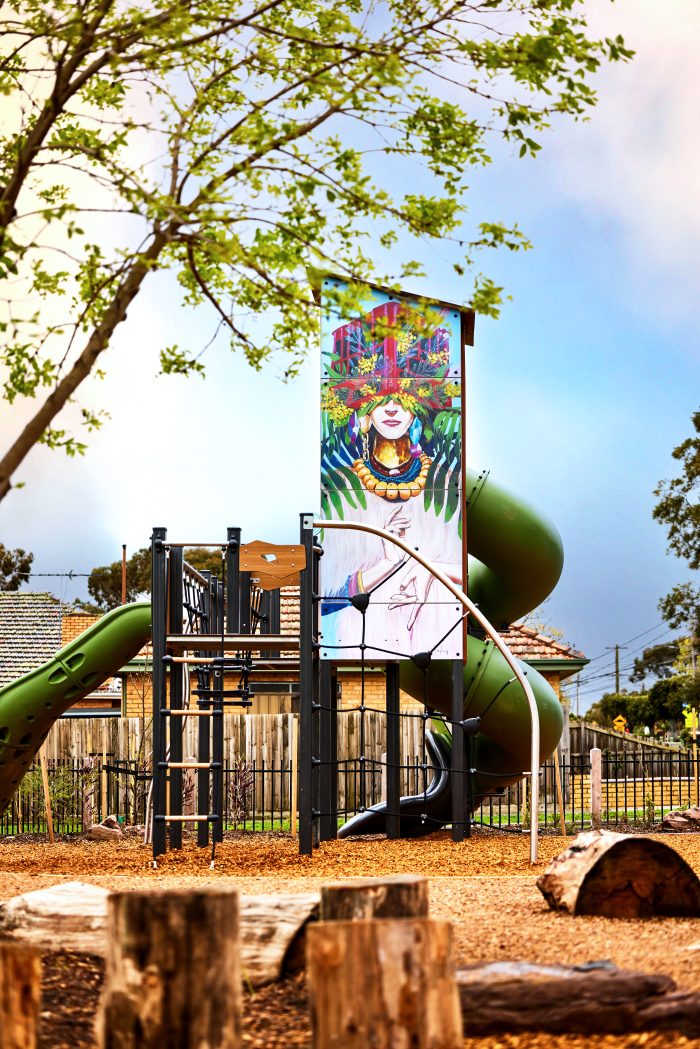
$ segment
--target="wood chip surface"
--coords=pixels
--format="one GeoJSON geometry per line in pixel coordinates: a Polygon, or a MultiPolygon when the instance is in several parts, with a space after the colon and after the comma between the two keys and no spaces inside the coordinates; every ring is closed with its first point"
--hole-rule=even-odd
{"type": "MultiPolygon", "coordinates": [[[[218,845],[215,871],[209,871],[210,852],[191,846],[164,855],[157,870],[150,869],[150,850],[135,842],[35,845],[0,841],[0,900],[69,879],[80,879],[110,889],[137,889],[225,881],[247,894],[316,892],[325,881],[406,872],[426,874],[430,880],[430,914],[454,922],[456,964],[512,959],[575,964],[605,958],[622,968],[669,974],[681,989],[700,991],[700,919],[617,920],[571,916],[550,910],[534,883],[550,858],[565,849],[566,838],[546,838],[540,841],[540,863],[530,865],[528,837],[477,835],[465,843],[453,844],[447,831],[420,840],[391,842],[381,839],[324,843],[310,858],[299,858],[295,841],[281,836],[249,835],[218,845]]],[[[244,1045],[272,1049],[287,1045],[311,1046],[303,988],[284,982],[248,1003],[249,1017],[244,1045]],[[283,1004],[284,1032],[272,1019],[283,1004]]],[[[655,1049],[684,1046],[700,1049],[700,1040],[686,1039],[672,1032],[599,1036],[526,1034],[470,1039],[466,1031],[465,1049],[622,1049],[639,1046],[655,1049]]],[[[657,835],[674,849],[700,874],[700,834],[657,835]]]]}

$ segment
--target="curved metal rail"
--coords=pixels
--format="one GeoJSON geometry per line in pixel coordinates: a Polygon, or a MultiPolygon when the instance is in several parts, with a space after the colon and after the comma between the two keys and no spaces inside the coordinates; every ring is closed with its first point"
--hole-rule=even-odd
{"type": "Polygon", "coordinates": [[[530,844],[530,861],[536,864],[538,857],[539,768],[540,731],[538,711],[533,691],[521,667],[500,635],[481,612],[469,599],[442,571],[403,541],[388,531],[358,522],[331,520],[315,521],[314,528],[344,528],[367,532],[389,541],[417,561],[442,583],[479,623],[492,640],[506,660],[524,691],[529,707],[531,719],[531,770],[524,775],[529,775],[531,787],[530,844]]]}

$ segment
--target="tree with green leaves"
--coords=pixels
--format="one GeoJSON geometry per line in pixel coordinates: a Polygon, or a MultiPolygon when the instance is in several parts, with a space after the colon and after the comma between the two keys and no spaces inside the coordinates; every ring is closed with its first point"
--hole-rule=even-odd
{"type": "MultiPolygon", "coordinates": [[[[672,451],[672,457],[682,464],[681,476],[673,479],[660,481],[654,493],[659,498],[652,514],[666,529],[670,552],[687,562],[691,571],[700,569],[700,410],[690,417],[697,436],[688,438],[672,451]]],[[[688,626],[696,640],[700,639],[700,585],[694,582],[687,582],[676,586],[658,603],[663,617],[674,629],[688,626]]]]}
{"type": "MultiPolygon", "coordinates": [[[[119,560],[107,565],[94,568],[88,578],[88,590],[91,600],[86,602],[78,602],[79,607],[86,612],[100,614],[122,605],[122,595],[123,561],[119,560]]],[[[128,558],[126,564],[126,599],[128,603],[148,598],[151,592],[151,548],[141,548],[128,558]]],[[[189,548],[184,551],[185,561],[200,572],[207,571],[220,578],[222,574],[222,562],[221,551],[217,549],[189,548]]]]}
{"type": "Polygon", "coordinates": [[[0,544],[0,591],[17,591],[21,585],[29,580],[31,568],[34,559],[34,555],[18,548],[13,551],[0,544]]]}
{"type": "Polygon", "coordinates": [[[674,665],[679,659],[681,648],[681,642],[677,639],[669,642],[658,644],[644,650],[642,657],[635,657],[633,671],[629,678],[631,682],[644,682],[648,675],[658,678],[667,678],[674,675],[674,665]]]}
{"type": "MultiPolygon", "coordinates": [[[[525,157],[541,149],[535,136],[559,117],[582,118],[597,101],[589,81],[604,60],[629,60],[623,39],[590,39],[580,0],[374,0],[146,0],[136,7],[109,0],[6,0],[0,57],[0,89],[4,96],[5,126],[0,149],[0,277],[3,281],[4,396],[10,403],[49,392],[0,461],[0,498],[5,497],[15,473],[37,441],[73,455],[86,447],[58,417],[88,378],[103,378],[102,357],[155,270],[172,269],[181,285],[184,305],[209,309],[213,336],[220,326],[255,369],[279,351],[287,378],[294,375],[318,334],[317,301],[321,275],[330,270],[350,281],[337,304],[347,317],[358,306],[360,282],[370,279],[391,287],[422,272],[421,264],[394,245],[403,233],[421,242],[436,241],[466,279],[465,300],[478,312],[497,316],[503,290],[474,267],[477,250],[530,246],[519,230],[484,217],[464,228],[468,172],[489,162],[488,140],[500,136],[525,157]],[[387,165],[411,173],[412,190],[402,195],[390,192],[387,165]],[[372,256],[392,248],[391,272],[382,272],[372,256]],[[252,321],[263,313],[273,321],[259,335],[252,321]]],[[[203,375],[202,348],[174,346],[160,349],[161,371],[173,375],[203,375]]],[[[101,425],[105,413],[79,407],[87,432],[101,425]]]]}

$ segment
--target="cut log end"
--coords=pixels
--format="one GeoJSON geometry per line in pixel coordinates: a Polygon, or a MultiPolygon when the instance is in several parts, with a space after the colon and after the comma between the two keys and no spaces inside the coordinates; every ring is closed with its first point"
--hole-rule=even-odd
{"type": "Polygon", "coordinates": [[[700,917],[700,881],[682,857],[666,844],[642,836],[616,834],[611,832],[594,830],[579,835],[568,849],[551,861],[544,873],[536,882],[551,908],[565,910],[574,915],[595,915],[614,918],[685,917],[700,917]]]}
{"type": "Polygon", "coordinates": [[[406,874],[381,878],[353,879],[322,886],[320,916],[322,921],[342,921],[399,918],[421,918],[429,916],[428,879],[419,875],[406,874]]]}

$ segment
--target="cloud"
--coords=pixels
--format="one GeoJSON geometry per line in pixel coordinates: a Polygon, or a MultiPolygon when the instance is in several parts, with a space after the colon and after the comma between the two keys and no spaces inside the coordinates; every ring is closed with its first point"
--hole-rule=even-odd
{"type": "Polygon", "coordinates": [[[624,35],[626,45],[637,52],[630,64],[608,64],[593,78],[600,100],[588,124],[559,126],[548,147],[553,159],[548,171],[561,194],[593,212],[600,210],[606,218],[622,228],[630,261],[658,283],[659,299],[671,296],[668,306],[673,310],[695,309],[688,297],[689,283],[695,286],[697,248],[700,226],[700,64],[696,58],[700,28],[700,6],[690,0],[678,0],[672,6],[651,0],[595,0],[586,4],[590,33],[602,36],[624,35]]]}

